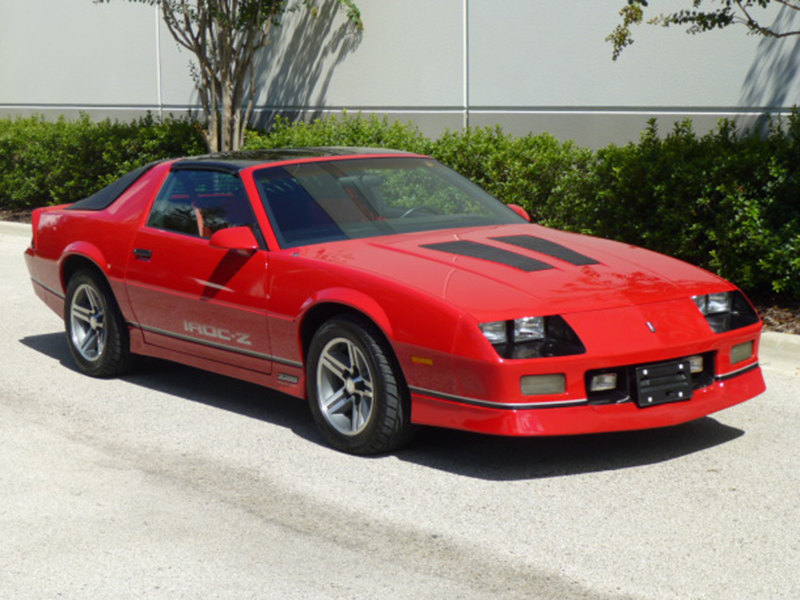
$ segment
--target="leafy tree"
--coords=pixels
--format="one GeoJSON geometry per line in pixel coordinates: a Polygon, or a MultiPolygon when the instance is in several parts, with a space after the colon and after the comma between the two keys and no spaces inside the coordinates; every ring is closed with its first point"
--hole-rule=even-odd
{"type": "MultiPolygon", "coordinates": [[[[165,23],[176,42],[194,54],[196,62],[190,67],[207,124],[204,134],[210,151],[238,150],[243,144],[245,130],[251,118],[258,91],[256,86],[255,65],[260,50],[268,45],[273,28],[280,27],[286,14],[299,10],[309,10],[315,18],[319,15],[317,0],[301,0],[290,4],[289,0],[127,0],[134,2],[159,6],[165,23]]],[[[344,9],[351,25],[359,29],[363,28],[360,12],[353,0],[324,0],[333,2],[344,9]]],[[[111,0],[95,0],[96,4],[111,0]]]]}
{"type": "MultiPolygon", "coordinates": [[[[674,25],[688,26],[687,32],[694,34],[728,27],[734,25],[745,26],[750,33],[775,38],[782,38],[800,35],[800,26],[791,18],[778,22],[764,21],[771,18],[765,11],[773,5],[788,11],[796,11],[800,14],[800,0],[691,0],[691,7],[672,13],[660,14],[647,22],[667,27],[674,25]]],[[[627,0],[627,5],[619,12],[623,20],[606,39],[613,44],[613,59],[617,59],[624,48],[634,42],[630,26],[642,24],[644,16],[644,8],[649,6],[649,0],[627,0]]]]}

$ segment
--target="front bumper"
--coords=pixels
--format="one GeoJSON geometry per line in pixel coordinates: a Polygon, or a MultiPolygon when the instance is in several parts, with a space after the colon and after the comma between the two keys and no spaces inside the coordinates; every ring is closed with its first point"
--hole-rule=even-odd
{"type": "Polygon", "coordinates": [[[540,404],[535,408],[529,408],[530,403],[519,409],[513,404],[497,404],[495,408],[484,402],[478,404],[464,401],[412,387],[412,420],[416,423],[499,435],[518,436],[569,435],[656,428],[675,425],[695,420],[743,402],[765,391],[766,387],[760,367],[754,364],[739,372],[714,381],[711,385],[696,391],[690,400],[640,408],[633,402],[615,404],[593,405],[587,400],[574,400],[540,404]]]}

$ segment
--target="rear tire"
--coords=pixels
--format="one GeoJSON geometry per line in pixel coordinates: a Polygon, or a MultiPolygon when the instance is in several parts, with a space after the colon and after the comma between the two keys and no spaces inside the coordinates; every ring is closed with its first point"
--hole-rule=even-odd
{"type": "Polygon", "coordinates": [[[100,276],[88,270],[81,270],[74,274],[68,282],[64,318],[69,350],[80,371],[93,377],[106,378],[118,376],[128,371],[133,366],[134,358],[130,351],[129,333],[124,319],[107,282],[100,276]]]}
{"type": "Polygon", "coordinates": [[[416,430],[410,421],[410,398],[401,373],[388,346],[374,326],[364,320],[348,316],[339,316],[323,324],[313,337],[309,351],[307,366],[307,383],[310,406],[316,424],[330,445],[344,452],[361,455],[384,453],[399,448],[410,440],[416,430]]]}

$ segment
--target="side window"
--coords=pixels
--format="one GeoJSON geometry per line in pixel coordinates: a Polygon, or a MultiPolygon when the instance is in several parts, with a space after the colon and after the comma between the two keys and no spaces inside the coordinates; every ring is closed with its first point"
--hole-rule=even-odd
{"type": "Polygon", "coordinates": [[[230,227],[255,225],[255,217],[243,184],[238,176],[223,172],[200,170],[178,170],[170,173],[153,206],[148,221],[148,225],[155,228],[208,238],[216,231],[230,227]]]}

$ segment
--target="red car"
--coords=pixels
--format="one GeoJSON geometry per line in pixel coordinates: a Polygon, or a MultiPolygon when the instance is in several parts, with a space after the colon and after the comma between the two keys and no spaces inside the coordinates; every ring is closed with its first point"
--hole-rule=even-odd
{"type": "Polygon", "coordinates": [[[71,205],[38,209],[33,215],[33,241],[25,256],[36,294],[65,321],[69,348],[79,368],[88,375],[110,378],[129,369],[137,355],[159,357],[254,382],[309,400],[315,421],[330,444],[344,451],[362,454],[385,452],[405,443],[419,424],[514,436],[579,434],[660,427],[693,420],[752,398],[766,389],[757,357],[762,323],[742,291],[719,277],[666,256],[620,243],[552,230],[532,223],[523,209],[505,205],[430,157],[389,151],[333,148],[258,151],[164,161],[134,171],[91,197],[71,205]]]}

